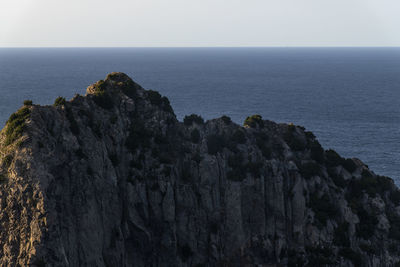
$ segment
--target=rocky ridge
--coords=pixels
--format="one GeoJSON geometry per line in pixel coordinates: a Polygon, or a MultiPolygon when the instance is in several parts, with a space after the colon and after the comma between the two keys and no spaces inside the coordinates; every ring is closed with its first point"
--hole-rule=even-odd
{"type": "Polygon", "coordinates": [[[313,134],[300,126],[273,123],[256,115],[247,118],[243,126],[235,124],[226,116],[204,122],[200,116],[186,116],[183,123],[178,121],[167,99],[155,91],[145,90],[123,73],[111,73],[106,78],[88,87],[85,96],[76,95],[70,102],[59,97],[53,106],[41,106],[26,102],[23,107],[11,116],[0,135],[0,266],[276,266],[400,266],[400,192],[390,178],[377,175],[358,159],[344,159],[332,150],[324,150],[313,134]]]}

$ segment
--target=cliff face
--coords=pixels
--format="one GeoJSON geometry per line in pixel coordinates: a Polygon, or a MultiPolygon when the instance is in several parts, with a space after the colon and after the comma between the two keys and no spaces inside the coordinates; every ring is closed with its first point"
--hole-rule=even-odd
{"type": "Polygon", "coordinates": [[[376,175],[357,159],[343,159],[332,150],[324,151],[312,133],[299,126],[279,124],[253,116],[247,119],[244,128],[223,117],[205,122],[197,116],[187,117],[183,123],[177,121],[168,100],[154,91],[146,91],[122,73],[111,73],[106,79],[88,87],[86,96],[77,96],[68,102],[58,99],[56,106],[26,105],[11,117],[1,133],[0,206],[0,266],[229,266],[393,266],[400,261],[400,193],[390,178],[376,175]]]}

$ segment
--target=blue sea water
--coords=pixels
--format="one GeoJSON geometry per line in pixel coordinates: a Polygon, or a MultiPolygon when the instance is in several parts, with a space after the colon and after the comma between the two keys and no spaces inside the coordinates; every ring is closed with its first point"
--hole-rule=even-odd
{"type": "Polygon", "coordinates": [[[187,114],[196,113],[208,120],[226,114],[239,124],[249,115],[257,113],[270,120],[301,125],[314,132],[324,147],[334,149],[344,156],[360,158],[378,174],[390,176],[400,185],[400,48],[56,48],[24,49],[2,48],[0,52],[0,123],[2,127],[10,114],[20,107],[24,99],[32,99],[34,103],[51,104],[57,96],[71,97],[76,93],[84,94],[87,86],[114,71],[125,72],[145,88],[157,90],[168,97],[179,119],[187,114]]]}

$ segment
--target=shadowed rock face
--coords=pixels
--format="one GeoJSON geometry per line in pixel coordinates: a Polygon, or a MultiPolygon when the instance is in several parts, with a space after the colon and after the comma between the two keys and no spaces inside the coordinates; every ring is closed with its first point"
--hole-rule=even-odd
{"type": "Polygon", "coordinates": [[[178,122],[167,99],[154,91],[146,91],[123,73],[110,73],[106,79],[88,87],[86,96],[76,96],[70,101],[54,106],[25,106],[10,118],[0,137],[1,182],[0,197],[0,266],[71,266],[325,266],[393,266],[400,261],[400,194],[390,178],[375,175],[358,159],[343,159],[332,150],[324,151],[312,133],[299,126],[280,124],[264,120],[257,116],[249,117],[244,128],[223,117],[205,122],[195,116],[187,117],[184,123],[178,122]]]}

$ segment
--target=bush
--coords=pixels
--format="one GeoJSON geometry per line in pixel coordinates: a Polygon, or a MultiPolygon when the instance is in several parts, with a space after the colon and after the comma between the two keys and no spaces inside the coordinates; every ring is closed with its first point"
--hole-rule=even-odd
{"type": "Polygon", "coordinates": [[[339,187],[344,188],[346,187],[347,183],[343,176],[340,175],[336,173],[336,171],[334,167],[328,167],[327,170],[328,174],[332,179],[335,185],[339,187]]]}
{"type": "Polygon", "coordinates": [[[315,213],[315,217],[323,226],[327,224],[326,223],[328,219],[332,219],[336,217],[338,213],[338,210],[335,205],[334,205],[326,194],[319,198],[315,192],[314,194],[310,196],[310,200],[309,203],[310,207],[313,211],[315,213]]]}
{"type": "Polygon", "coordinates": [[[341,165],[344,160],[335,150],[331,149],[330,149],[325,152],[325,155],[328,166],[335,167],[341,165]]]}
{"type": "Polygon", "coordinates": [[[118,82],[120,83],[116,84],[120,86],[123,93],[129,97],[133,99],[137,98],[136,97],[136,87],[133,81],[132,80],[128,80],[125,82],[118,82]]]}
{"type": "Polygon", "coordinates": [[[152,90],[148,90],[147,93],[147,95],[151,103],[152,104],[161,107],[164,111],[171,112],[172,112],[172,108],[168,99],[169,98],[163,97],[161,96],[159,92],[152,90]]]}
{"type": "Polygon", "coordinates": [[[204,124],[204,121],[202,117],[198,115],[194,114],[190,114],[192,115],[188,115],[184,117],[184,124],[188,126],[192,125],[193,123],[200,124],[204,124]]]}
{"type": "Polygon", "coordinates": [[[71,132],[75,135],[79,135],[80,132],[78,124],[75,119],[72,110],[68,108],[66,114],[66,116],[70,124],[70,128],[71,132]]]}
{"type": "Polygon", "coordinates": [[[324,150],[318,141],[314,140],[309,143],[310,153],[311,158],[316,161],[320,163],[323,163],[324,159],[324,150]]]}
{"type": "Polygon", "coordinates": [[[260,133],[256,135],[256,144],[257,146],[260,150],[262,154],[266,159],[270,159],[272,154],[272,153],[271,149],[267,146],[268,137],[269,136],[264,133],[260,133]]]}
{"type": "Polygon", "coordinates": [[[188,244],[184,244],[186,245],[181,246],[180,250],[183,262],[185,262],[190,258],[193,256],[193,252],[191,248],[188,244]]]}
{"type": "Polygon", "coordinates": [[[400,190],[396,189],[394,191],[390,193],[390,199],[396,206],[400,205],[400,190]]]}
{"type": "Polygon", "coordinates": [[[390,238],[397,240],[400,240],[400,218],[397,214],[395,210],[387,209],[386,212],[386,216],[390,223],[389,235],[389,239],[390,238]]]}
{"type": "Polygon", "coordinates": [[[33,104],[32,100],[24,100],[23,104],[27,106],[31,106],[33,104]]]}
{"type": "Polygon", "coordinates": [[[221,118],[225,124],[230,124],[232,122],[230,117],[229,117],[225,115],[224,114],[221,118]]]}
{"type": "Polygon", "coordinates": [[[353,173],[357,168],[357,166],[352,159],[348,158],[343,161],[342,162],[343,167],[348,171],[351,173],[353,173]]]}
{"type": "Polygon", "coordinates": [[[244,122],[244,126],[247,127],[253,128],[257,127],[257,125],[261,128],[265,127],[264,126],[264,123],[261,115],[255,114],[257,115],[253,115],[246,118],[244,122]]]}
{"type": "Polygon", "coordinates": [[[147,131],[145,127],[142,123],[138,122],[136,124],[131,126],[129,133],[129,134],[125,143],[126,147],[131,151],[133,151],[140,146],[147,147],[150,145],[150,139],[152,136],[151,132],[147,131]]]}
{"type": "Polygon", "coordinates": [[[99,80],[94,86],[95,91],[94,92],[94,100],[96,104],[104,109],[110,109],[113,107],[112,98],[107,94],[106,89],[106,85],[104,81],[103,80],[99,80]]]}
{"type": "Polygon", "coordinates": [[[309,179],[313,177],[321,174],[321,168],[317,163],[313,162],[308,162],[306,163],[301,164],[298,166],[300,174],[304,177],[304,178],[309,179]]]}
{"type": "Polygon", "coordinates": [[[305,150],[306,146],[306,143],[302,140],[300,138],[296,132],[296,126],[292,125],[294,124],[289,124],[288,126],[288,130],[284,135],[284,140],[293,151],[301,151],[305,150]]]}
{"type": "Polygon", "coordinates": [[[378,219],[376,215],[374,214],[370,214],[363,208],[358,206],[357,211],[357,216],[358,216],[360,220],[359,224],[357,224],[356,228],[356,232],[357,236],[362,238],[366,240],[368,240],[373,233],[374,233],[376,226],[378,223],[378,219]]]}
{"type": "Polygon", "coordinates": [[[7,168],[11,165],[13,159],[13,155],[9,154],[5,156],[3,160],[3,164],[4,168],[8,169],[7,168]]]}
{"type": "Polygon", "coordinates": [[[335,245],[343,247],[350,247],[349,232],[348,233],[349,224],[348,222],[344,222],[338,226],[335,230],[334,235],[334,239],[333,241],[335,245]]]}
{"type": "Polygon", "coordinates": [[[66,100],[65,98],[60,96],[61,97],[58,97],[56,98],[54,104],[52,105],[56,107],[58,106],[62,106],[66,104],[66,100]]]}
{"type": "Polygon", "coordinates": [[[148,90],[147,93],[147,95],[151,103],[154,105],[160,106],[162,102],[162,97],[158,91],[150,90],[148,90]]]}
{"type": "Polygon", "coordinates": [[[6,123],[5,138],[5,146],[9,145],[22,136],[22,134],[26,127],[26,119],[30,118],[31,111],[28,106],[24,106],[19,110],[11,115],[9,119],[8,119],[6,123]]]}
{"type": "Polygon", "coordinates": [[[191,140],[192,142],[197,144],[198,142],[199,144],[200,138],[200,133],[198,129],[193,129],[191,133],[191,140]]]}
{"type": "Polygon", "coordinates": [[[353,250],[354,249],[348,248],[343,248],[339,251],[339,255],[351,261],[354,265],[355,266],[362,266],[362,259],[361,255],[353,250]]]}
{"type": "Polygon", "coordinates": [[[2,183],[6,182],[7,178],[7,177],[4,173],[0,173],[0,183],[2,183]]]}
{"type": "Polygon", "coordinates": [[[233,134],[231,138],[231,141],[235,143],[244,144],[246,142],[246,138],[245,133],[241,130],[237,129],[233,134]]]}
{"type": "Polygon", "coordinates": [[[365,170],[361,173],[361,178],[357,180],[352,180],[350,186],[353,196],[359,197],[362,196],[362,193],[365,192],[371,197],[375,197],[376,194],[383,195],[385,192],[394,190],[394,185],[393,180],[387,177],[383,176],[373,176],[369,171],[365,170]]]}
{"type": "Polygon", "coordinates": [[[222,151],[224,147],[224,140],[223,136],[219,135],[216,135],[212,134],[207,137],[207,141],[208,153],[212,155],[216,155],[217,153],[222,151]]]}
{"type": "Polygon", "coordinates": [[[109,157],[110,160],[114,167],[118,166],[119,162],[119,160],[117,154],[113,153],[114,154],[110,154],[109,157]]]}

